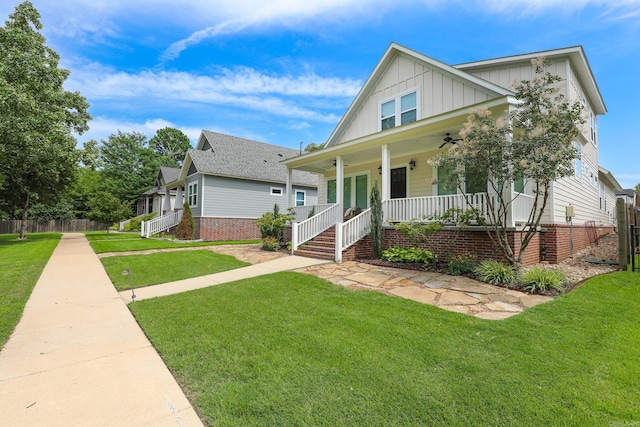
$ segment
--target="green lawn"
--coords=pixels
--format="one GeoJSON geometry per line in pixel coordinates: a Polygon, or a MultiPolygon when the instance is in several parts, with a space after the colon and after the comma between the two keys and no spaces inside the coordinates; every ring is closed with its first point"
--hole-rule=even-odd
{"type": "Polygon", "coordinates": [[[376,292],[346,290],[312,276],[295,273],[280,273],[157,299],[134,302],[130,308],[208,425],[296,426],[303,425],[350,426],[436,425],[451,426],[630,426],[640,424],[640,274],[618,273],[592,279],[573,292],[503,321],[482,320],[376,292]]]}
{"type": "Polygon", "coordinates": [[[139,232],[114,232],[112,231],[108,233],[105,231],[93,231],[89,232],[84,233],[86,237],[89,241],[106,240],[136,239],[135,240],[141,239],[139,232]]]}
{"type": "Polygon", "coordinates": [[[18,241],[16,235],[0,235],[0,348],[4,345],[20,319],[26,303],[40,275],[61,237],[61,233],[29,233],[26,240],[18,241]]]}
{"type": "Polygon", "coordinates": [[[147,239],[143,239],[136,235],[112,233],[107,234],[103,232],[105,234],[90,234],[86,236],[90,240],[90,244],[96,253],[135,251],[157,249],[194,247],[207,246],[213,246],[227,244],[248,244],[259,243],[260,240],[229,241],[209,242],[195,242],[183,243],[166,240],[147,239]]]}
{"type": "Polygon", "coordinates": [[[130,289],[129,277],[121,275],[123,270],[130,269],[134,287],[141,287],[210,274],[250,265],[249,263],[240,261],[230,255],[218,254],[208,250],[190,250],[149,254],[145,255],[115,256],[101,259],[105,269],[118,291],[130,289]]]}

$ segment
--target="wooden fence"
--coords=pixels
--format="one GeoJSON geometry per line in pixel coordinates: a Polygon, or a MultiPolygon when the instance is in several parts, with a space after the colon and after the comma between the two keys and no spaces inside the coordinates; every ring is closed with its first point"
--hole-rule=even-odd
{"type": "MultiPolygon", "coordinates": [[[[26,233],[52,232],[77,232],[92,231],[107,230],[107,225],[85,219],[75,219],[73,220],[54,220],[36,221],[30,220],[26,221],[26,233]]],[[[20,231],[21,220],[8,220],[6,221],[0,221],[0,234],[18,234],[20,231]]]]}

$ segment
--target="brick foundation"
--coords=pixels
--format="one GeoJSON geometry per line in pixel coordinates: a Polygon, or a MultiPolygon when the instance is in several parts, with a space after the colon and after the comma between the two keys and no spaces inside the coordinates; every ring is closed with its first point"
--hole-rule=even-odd
{"type": "MultiPolygon", "coordinates": [[[[429,237],[428,242],[422,246],[437,255],[442,259],[446,259],[451,256],[463,253],[470,253],[475,255],[481,260],[502,260],[502,253],[495,249],[491,240],[484,230],[442,230],[429,237]]],[[[552,263],[558,263],[570,257],[570,241],[569,237],[570,227],[562,225],[543,226],[542,232],[536,233],[528,245],[523,256],[522,265],[526,266],[545,261],[552,263]]],[[[343,252],[343,261],[372,258],[372,240],[368,236],[343,252]]],[[[399,232],[391,228],[384,228],[384,249],[397,245],[409,247],[413,245],[412,241],[399,232]]],[[[579,251],[589,246],[589,242],[586,228],[582,226],[574,226],[572,232],[574,254],[579,251]]],[[[521,232],[514,231],[509,233],[509,240],[514,251],[519,251],[521,232]]],[[[613,232],[613,227],[597,227],[598,238],[613,232]]]]}
{"type": "Polygon", "coordinates": [[[205,241],[245,240],[252,240],[261,238],[260,232],[255,219],[233,218],[216,218],[201,217],[194,218],[195,238],[205,241]]]}
{"type": "MultiPolygon", "coordinates": [[[[586,227],[582,226],[556,225],[544,225],[540,244],[543,249],[543,259],[551,263],[557,263],[567,259],[574,254],[590,246],[589,240],[586,227]]],[[[614,231],[612,226],[606,227],[596,227],[598,239],[614,231]]]]}

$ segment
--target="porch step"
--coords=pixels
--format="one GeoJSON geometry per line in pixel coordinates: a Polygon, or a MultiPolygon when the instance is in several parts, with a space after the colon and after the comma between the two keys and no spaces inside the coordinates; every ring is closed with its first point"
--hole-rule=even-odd
{"type": "Polygon", "coordinates": [[[293,254],[306,257],[330,260],[333,260],[335,256],[335,228],[331,227],[298,248],[293,254]]]}

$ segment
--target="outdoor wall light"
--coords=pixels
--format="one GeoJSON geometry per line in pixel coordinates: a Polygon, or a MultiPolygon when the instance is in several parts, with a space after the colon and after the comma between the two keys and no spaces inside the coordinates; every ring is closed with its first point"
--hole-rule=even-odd
{"type": "Polygon", "coordinates": [[[382,165],[379,165],[378,168],[378,172],[381,176],[382,172],[382,165]]]}
{"type": "Polygon", "coordinates": [[[414,170],[414,169],[416,165],[416,163],[415,159],[412,158],[409,163],[410,169],[410,170],[414,170]]]}

